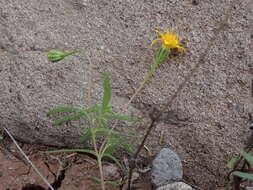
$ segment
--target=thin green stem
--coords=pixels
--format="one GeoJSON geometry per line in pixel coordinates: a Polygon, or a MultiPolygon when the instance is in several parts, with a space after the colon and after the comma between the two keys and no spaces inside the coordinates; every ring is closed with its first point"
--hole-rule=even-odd
{"type": "Polygon", "coordinates": [[[84,51],[79,50],[76,50],[72,51],[68,53],[65,54],[65,57],[68,56],[78,53],[84,53],[84,51]]]}
{"type": "Polygon", "coordinates": [[[104,175],[103,172],[102,159],[100,155],[97,159],[100,173],[101,183],[102,190],[106,190],[105,189],[104,175]]]}
{"type": "Polygon", "coordinates": [[[105,186],[104,177],[102,163],[101,155],[99,153],[97,145],[96,138],[94,133],[92,133],[92,140],[95,151],[97,156],[97,160],[100,174],[101,182],[101,184],[102,190],[105,190],[105,186]]]}
{"type": "MultiPolygon", "coordinates": [[[[145,85],[151,78],[156,69],[160,63],[160,62],[157,61],[152,64],[151,69],[150,69],[145,77],[145,78],[142,82],[139,87],[132,96],[129,101],[125,104],[123,108],[123,113],[127,109],[129,105],[137,95],[143,88],[145,85]]],[[[102,143],[100,147],[100,153],[103,150],[107,140],[107,136],[102,143]]],[[[119,121],[118,119],[114,124],[111,129],[111,131],[115,128],[119,121]]]]}
{"type": "Polygon", "coordinates": [[[127,108],[129,105],[133,100],[139,93],[144,87],[146,83],[150,80],[152,76],[159,64],[159,62],[156,62],[152,64],[151,68],[148,72],[144,79],[137,90],[135,92],[130,99],[125,105],[123,109],[123,110],[127,109],[127,108]]]}
{"type": "MultiPolygon", "coordinates": [[[[170,50],[168,50],[167,54],[162,55],[164,56],[163,59],[160,55],[160,58],[156,59],[156,57],[153,64],[152,64],[150,69],[146,75],[144,79],[137,90],[135,92],[130,99],[123,107],[122,112],[125,112],[130,104],[133,100],[139,93],[144,87],[146,83],[148,83],[150,79],[151,79],[153,74],[157,68],[158,66],[163,60],[170,52],[170,50]]],[[[102,143],[100,150],[102,150],[106,143],[107,139],[107,136],[102,143]]],[[[119,121],[118,119],[113,125],[111,129],[111,132],[115,128],[119,121]]],[[[158,52],[161,53],[161,51],[158,52]]],[[[167,52],[162,52],[165,53],[167,52]]]]}

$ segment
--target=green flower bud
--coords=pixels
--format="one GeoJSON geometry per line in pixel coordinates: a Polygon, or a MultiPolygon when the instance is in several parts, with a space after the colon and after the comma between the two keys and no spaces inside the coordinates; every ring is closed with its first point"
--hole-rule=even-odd
{"type": "Polygon", "coordinates": [[[171,52],[170,49],[162,46],[162,47],[159,48],[155,54],[155,63],[159,64],[163,62],[165,59],[170,53],[171,52]]]}
{"type": "Polygon", "coordinates": [[[70,52],[71,53],[65,53],[61,51],[57,50],[50,50],[48,53],[47,57],[48,61],[53,62],[57,62],[63,59],[67,56],[72,55],[76,53],[80,53],[82,52],[78,50],[70,52]]]}

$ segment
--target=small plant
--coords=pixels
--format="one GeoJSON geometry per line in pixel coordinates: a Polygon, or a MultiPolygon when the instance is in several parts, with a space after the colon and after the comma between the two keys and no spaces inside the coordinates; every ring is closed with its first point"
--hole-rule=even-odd
{"type": "MultiPolygon", "coordinates": [[[[102,162],[104,158],[108,158],[115,162],[120,168],[123,168],[119,161],[113,155],[113,154],[119,146],[123,147],[129,154],[132,154],[135,148],[125,140],[128,138],[136,137],[137,136],[126,135],[114,130],[108,128],[108,119],[116,119],[120,120],[133,121],[138,119],[130,117],[114,114],[112,112],[112,106],[110,105],[111,95],[111,91],[109,75],[108,73],[104,73],[104,85],[103,83],[104,90],[103,99],[101,104],[97,104],[93,106],[86,109],[82,109],[77,107],[67,106],[59,107],[55,109],[50,110],[47,114],[49,116],[59,114],[70,113],[58,119],[54,120],[53,125],[60,125],[67,122],[77,119],[81,117],[85,117],[89,122],[90,128],[86,130],[82,136],[80,137],[80,141],[83,143],[91,142],[93,146],[94,150],[84,149],[67,149],[61,150],[49,151],[46,153],[72,152],[78,152],[91,154],[96,157],[100,173],[100,178],[95,178],[97,182],[99,181],[103,190],[105,190],[105,185],[108,184],[115,185],[115,182],[109,181],[104,181],[102,162]],[[105,136],[107,137],[106,142],[101,144],[98,143],[99,138],[105,136]]],[[[51,62],[51,55],[52,51],[50,51],[48,58],[51,62]]],[[[57,53],[58,51],[53,50],[57,53]]]]}
{"type": "Polygon", "coordinates": [[[229,175],[230,177],[232,174],[233,179],[231,184],[230,184],[233,188],[233,190],[240,190],[241,188],[241,184],[246,181],[249,180],[253,180],[253,156],[247,152],[243,151],[241,151],[239,157],[233,158],[228,162],[227,167],[232,170],[231,171],[229,175]]]}
{"type": "Polygon", "coordinates": [[[149,82],[149,81],[159,65],[164,61],[171,52],[172,49],[176,49],[180,51],[185,51],[185,48],[180,45],[180,41],[177,36],[177,35],[172,32],[167,31],[165,34],[157,30],[156,31],[160,36],[160,37],[153,40],[151,45],[155,44],[156,42],[161,41],[162,43],[161,45],[155,53],[154,59],[154,63],[152,64],[150,69],[146,75],[144,79],[137,90],[136,90],[134,94],[126,105],[126,107],[129,105],[136,96],[144,87],[147,82],[149,82]]]}
{"type": "MultiPolygon", "coordinates": [[[[108,158],[114,161],[119,167],[124,168],[113,154],[119,146],[123,147],[128,153],[132,155],[133,160],[135,160],[143,147],[146,140],[154,126],[155,121],[159,116],[154,120],[148,128],[140,145],[134,154],[134,147],[127,142],[128,138],[132,138],[136,136],[122,134],[115,130],[114,131],[117,121],[110,129],[108,126],[108,120],[113,119],[131,121],[137,120],[134,118],[112,113],[112,106],[110,105],[111,95],[111,90],[109,77],[109,73],[104,73],[104,90],[103,99],[101,104],[97,104],[86,109],[82,109],[77,107],[67,106],[59,107],[48,112],[49,115],[61,114],[69,112],[71,113],[53,121],[53,125],[59,125],[79,118],[84,116],[89,122],[90,127],[80,138],[80,142],[90,142],[95,150],[83,149],[71,149],[48,151],[48,153],[71,152],[79,152],[92,154],[96,157],[100,173],[100,178],[94,178],[95,181],[100,183],[102,190],[105,190],[105,186],[108,184],[116,186],[119,185],[112,181],[104,181],[102,162],[104,158],[108,158]],[[105,139],[101,143],[97,140],[101,138],[105,139]]],[[[123,108],[124,112],[129,105],[140,91],[144,88],[145,85],[152,77],[159,64],[163,62],[170,53],[172,48],[181,51],[186,50],[181,46],[176,34],[169,32],[163,33],[159,31],[155,31],[161,36],[152,42],[152,45],[158,41],[162,42],[161,46],[157,50],[154,57],[154,62],[143,81],[127,103],[123,108]]],[[[56,62],[62,60],[67,56],[82,52],[83,51],[74,51],[69,53],[65,53],[57,50],[51,50],[48,54],[48,60],[51,62],[56,62]]],[[[132,173],[134,165],[130,163],[128,183],[128,188],[130,190],[132,173]]]]}

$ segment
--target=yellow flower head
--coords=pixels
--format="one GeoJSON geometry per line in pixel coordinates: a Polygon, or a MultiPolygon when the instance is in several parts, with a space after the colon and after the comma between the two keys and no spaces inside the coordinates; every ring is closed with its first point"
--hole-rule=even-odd
{"type": "Polygon", "coordinates": [[[171,32],[169,32],[169,31],[164,34],[161,32],[157,30],[156,31],[160,36],[160,37],[152,41],[152,45],[158,41],[162,41],[162,46],[169,49],[177,48],[179,51],[183,51],[186,49],[178,44],[180,44],[180,42],[176,34],[174,34],[171,32]]]}

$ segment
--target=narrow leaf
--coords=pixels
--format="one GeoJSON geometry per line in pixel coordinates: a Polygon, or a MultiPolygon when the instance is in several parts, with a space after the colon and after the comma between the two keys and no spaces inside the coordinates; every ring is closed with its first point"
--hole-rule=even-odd
{"type": "Polygon", "coordinates": [[[118,138],[113,137],[109,136],[107,142],[107,143],[104,150],[105,153],[108,154],[112,155],[117,149],[117,146],[121,145],[118,143],[120,143],[120,139],[118,138]]]}
{"type": "Polygon", "coordinates": [[[107,154],[112,154],[110,155],[114,154],[117,149],[116,144],[110,144],[108,145],[107,146],[105,152],[107,154]]]}
{"type": "Polygon", "coordinates": [[[101,182],[101,179],[97,177],[92,177],[93,180],[97,182],[101,182]]]}
{"type": "Polygon", "coordinates": [[[92,188],[102,187],[101,186],[101,184],[90,184],[89,186],[92,188]]]}
{"type": "Polygon", "coordinates": [[[97,106],[93,106],[87,109],[82,109],[78,107],[68,106],[61,106],[63,107],[58,107],[54,109],[48,111],[47,114],[48,116],[54,114],[56,114],[64,112],[72,112],[70,111],[74,112],[78,111],[79,112],[85,112],[89,113],[97,111],[97,106]]]}
{"type": "Polygon", "coordinates": [[[98,110],[98,105],[94,105],[96,106],[93,106],[83,111],[86,111],[87,113],[98,112],[99,108],[98,110]]]}
{"type": "Polygon", "coordinates": [[[99,115],[96,119],[96,121],[99,127],[106,127],[107,126],[107,122],[103,117],[99,117],[99,115]]]}
{"type": "Polygon", "coordinates": [[[242,151],[241,150],[240,155],[249,163],[250,167],[253,167],[253,156],[250,154],[246,152],[242,151]]]}
{"type": "Polygon", "coordinates": [[[113,181],[105,181],[105,184],[108,184],[116,187],[120,186],[117,182],[113,181]]]}
{"type": "Polygon", "coordinates": [[[231,169],[234,168],[235,164],[239,161],[240,158],[232,158],[227,164],[227,168],[231,169]]]}
{"type": "MultiPolygon", "coordinates": [[[[114,186],[119,186],[119,184],[117,182],[113,181],[106,180],[105,182],[104,180],[105,184],[108,184],[114,186]]],[[[92,179],[96,182],[101,182],[102,180],[101,179],[96,177],[92,177],[92,179]]]]}
{"type": "Polygon", "coordinates": [[[48,111],[47,114],[48,116],[54,114],[65,112],[72,111],[79,111],[83,110],[77,107],[67,106],[61,106],[63,107],[58,107],[54,109],[48,111]]]}
{"type": "Polygon", "coordinates": [[[102,113],[105,113],[108,108],[107,108],[109,104],[111,97],[111,91],[110,82],[109,75],[106,71],[104,74],[104,92],[103,96],[102,109],[102,113]]]}
{"type": "Polygon", "coordinates": [[[110,154],[103,154],[102,158],[105,158],[106,157],[110,159],[116,163],[122,170],[123,168],[123,167],[118,160],[119,159],[117,159],[113,156],[110,154]]]}
{"type": "Polygon", "coordinates": [[[121,142],[122,145],[125,150],[131,155],[134,153],[134,146],[128,143],[123,141],[124,142],[121,142]]]}
{"type": "Polygon", "coordinates": [[[253,174],[246,173],[237,171],[236,171],[231,174],[239,177],[243,179],[253,180],[253,174]]]}
{"type": "Polygon", "coordinates": [[[62,150],[58,150],[50,151],[46,151],[47,154],[56,153],[72,152],[76,152],[85,153],[91,154],[97,157],[97,156],[96,152],[91,150],[85,149],[64,149],[62,150]]]}
{"type": "Polygon", "coordinates": [[[113,130],[106,128],[97,128],[96,130],[96,134],[98,132],[102,132],[103,134],[110,135],[120,135],[120,133],[114,130],[113,130]]]}
{"type": "MultiPolygon", "coordinates": [[[[119,137],[117,136],[128,138],[141,138],[141,136],[137,136],[133,135],[123,134],[115,130],[110,129],[101,127],[102,128],[99,128],[95,129],[95,133],[101,133],[105,135],[108,135],[112,137],[119,137]]],[[[121,140],[120,138],[119,140],[121,140]]]]}
{"type": "Polygon", "coordinates": [[[92,134],[91,129],[87,130],[80,138],[80,142],[82,143],[86,142],[91,138],[92,134]]]}
{"type": "Polygon", "coordinates": [[[77,119],[87,114],[86,113],[85,111],[79,111],[81,112],[74,113],[63,117],[54,121],[53,124],[54,125],[60,125],[67,122],[77,119]]]}
{"type": "Polygon", "coordinates": [[[125,120],[128,121],[135,121],[139,119],[135,118],[126,116],[123,116],[115,114],[106,114],[105,113],[104,118],[111,119],[125,120]]]}

